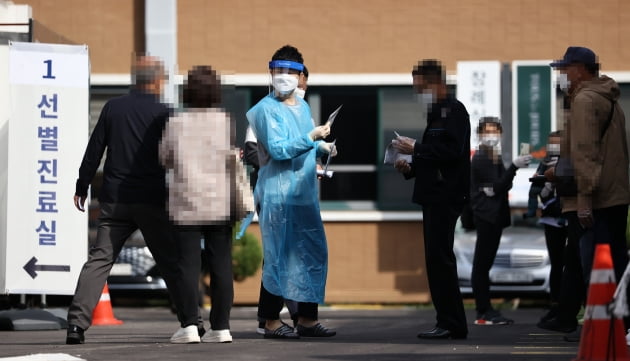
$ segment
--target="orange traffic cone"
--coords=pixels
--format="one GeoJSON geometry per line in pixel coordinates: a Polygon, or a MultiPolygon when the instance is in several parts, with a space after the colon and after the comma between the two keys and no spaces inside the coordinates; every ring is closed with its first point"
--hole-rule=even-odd
{"type": "Polygon", "coordinates": [[[123,321],[116,319],[113,313],[107,282],[104,287],[103,291],[98,303],[93,312],[92,325],[118,325],[123,323],[123,321]]]}
{"type": "Polygon", "coordinates": [[[616,287],[610,248],[609,244],[597,244],[590,280],[586,309],[584,315],[584,321],[578,355],[574,361],[625,360],[630,360],[627,349],[623,321],[615,318],[610,307],[616,287]]]}

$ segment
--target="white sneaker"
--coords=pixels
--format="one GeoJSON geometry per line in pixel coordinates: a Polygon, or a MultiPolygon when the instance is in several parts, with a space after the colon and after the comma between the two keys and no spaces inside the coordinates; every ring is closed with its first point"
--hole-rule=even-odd
{"type": "Polygon", "coordinates": [[[630,346],[630,329],[627,330],[626,341],[627,345],[630,346]]]}
{"type": "Polygon", "coordinates": [[[203,336],[202,341],[205,343],[232,343],[232,337],[229,329],[224,329],[222,330],[210,330],[203,336]]]}
{"type": "Polygon", "coordinates": [[[186,327],[178,329],[173,335],[170,339],[170,342],[176,344],[199,343],[201,342],[198,332],[198,328],[197,325],[190,325],[186,327]]]}

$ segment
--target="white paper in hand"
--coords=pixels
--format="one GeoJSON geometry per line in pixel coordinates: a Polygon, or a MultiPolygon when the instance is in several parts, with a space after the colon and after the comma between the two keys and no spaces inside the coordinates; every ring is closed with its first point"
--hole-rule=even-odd
{"type": "Polygon", "coordinates": [[[325,171],[322,169],[318,169],[317,171],[317,175],[321,177],[332,178],[334,172],[330,170],[329,171],[325,171]]]}
{"type": "MultiPolygon", "coordinates": [[[[331,178],[333,174],[333,171],[328,171],[328,167],[330,163],[332,156],[329,154],[325,165],[323,170],[317,170],[317,175],[320,176],[324,177],[331,178]]],[[[333,153],[334,148],[336,143],[336,138],[332,143],[331,153],[333,153]]]]}
{"type": "Polygon", "coordinates": [[[384,164],[389,164],[393,165],[398,159],[402,159],[406,160],[408,164],[412,164],[412,156],[399,153],[395,148],[394,148],[392,143],[391,143],[387,145],[384,158],[384,164]]]}
{"type": "Polygon", "coordinates": [[[333,124],[336,117],[343,105],[342,103],[333,113],[331,113],[327,121],[328,124],[331,128],[333,124]]]}

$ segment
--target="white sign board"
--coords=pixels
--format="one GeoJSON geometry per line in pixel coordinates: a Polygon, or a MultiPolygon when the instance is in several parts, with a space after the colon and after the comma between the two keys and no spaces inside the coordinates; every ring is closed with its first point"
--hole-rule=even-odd
{"type": "Polygon", "coordinates": [[[470,116],[471,134],[471,148],[476,149],[478,142],[476,131],[479,119],[485,116],[501,117],[501,63],[498,61],[461,61],[457,63],[457,99],[464,104],[470,116]]]}
{"type": "Polygon", "coordinates": [[[89,60],[87,47],[33,43],[10,43],[8,55],[9,97],[7,183],[0,191],[5,194],[0,200],[7,201],[1,216],[6,224],[6,231],[0,234],[0,252],[4,258],[0,265],[0,292],[19,294],[73,294],[80,270],[87,257],[87,214],[75,209],[72,201],[79,167],[87,142],[89,118],[89,60]]]}

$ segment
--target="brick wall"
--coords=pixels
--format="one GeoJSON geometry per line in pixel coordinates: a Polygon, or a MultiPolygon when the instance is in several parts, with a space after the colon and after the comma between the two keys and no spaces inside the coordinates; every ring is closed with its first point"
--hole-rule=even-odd
{"type": "MultiPolygon", "coordinates": [[[[626,45],[630,32],[630,0],[603,0],[596,2],[581,0],[464,0],[343,0],[321,0],[290,5],[281,0],[251,0],[243,1],[221,0],[178,0],[178,40],[180,69],[185,70],[196,64],[210,64],[223,71],[246,73],[265,73],[267,61],[278,47],[290,43],[300,48],[313,73],[408,73],[417,60],[428,57],[442,58],[450,71],[454,71],[456,61],[496,59],[502,61],[555,58],[561,56],[568,45],[582,45],[591,47],[599,54],[604,70],[630,70],[630,48],[626,45]]],[[[143,16],[144,0],[18,0],[14,3],[29,4],[33,8],[35,39],[41,42],[89,44],[92,70],[96,73],[128,73],[131,51],[144,49],[143,16]]]]}

